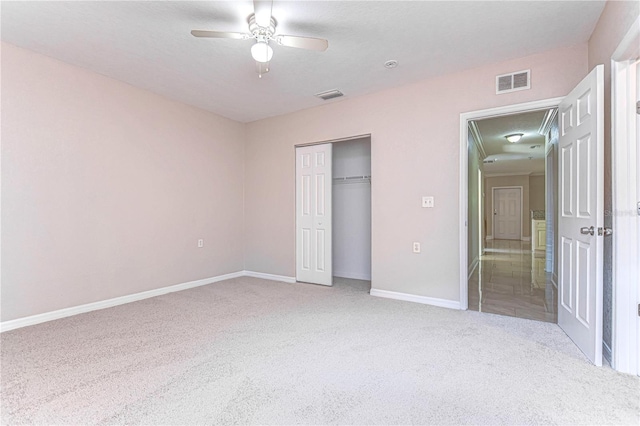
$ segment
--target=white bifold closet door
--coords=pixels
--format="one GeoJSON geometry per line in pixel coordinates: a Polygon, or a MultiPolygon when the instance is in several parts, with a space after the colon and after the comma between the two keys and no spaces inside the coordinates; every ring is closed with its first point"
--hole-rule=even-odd
{"type": "Polygon", "coordinates": [[[296,148],[296,281],[332,286],[332,144],[322,144],[296,148]]]}

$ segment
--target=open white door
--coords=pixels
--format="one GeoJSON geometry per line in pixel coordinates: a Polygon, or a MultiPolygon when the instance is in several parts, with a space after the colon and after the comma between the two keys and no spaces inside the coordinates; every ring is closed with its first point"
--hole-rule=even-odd
{"type": "Polygon", "coordinates": [[[296,148],[296,281],[332,286],[332,144],[322,144],[296,148]]]}
{"type": "Polygon", "coordinates": [[[575,87],[559,106],[559,219],[558,324],[594,364],[602,366],[602,308],[603,286],[603,232],[604,226],[603,183],[603,94],[604,82],[603,77],[604,65],[598,65],[588,76],[575,87]]]}

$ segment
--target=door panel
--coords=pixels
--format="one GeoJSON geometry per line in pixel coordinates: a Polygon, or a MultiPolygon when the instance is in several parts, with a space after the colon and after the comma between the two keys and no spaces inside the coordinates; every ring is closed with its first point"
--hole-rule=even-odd
{"type": "Polygon", "coordinates": [[[331,250],[332,244],[331,199],[332,195],[331,174],[332,144],[323,144],[296,148],[296,279],[299,281],[327,285],[332,285],[332,257],[331,250]]]}
{"type": "MultiPolygon", "coordinates": [[[[559,256],[560,262],[560,273],[559,280],[566,282],[571,282],[573,270],[571,267],[571,263],[573,258],[573,241],[570,239],[565,237],[561,237],[561,243],[559,256]]],[[[559,301],[563,308],[567,310],[567,312],[572,313],[573,311],[573,299],[572,286],[567,285],[560,288],[560,296],[559,301]]]]}
{"type": "Polygon", "coordinates": [[[577,176],[576,180],[577,188],[577,213],[578,217],[587,218],[591,217],[591,208],[593,207],[590,199],[592,191],[590,177],[592,173],[591,167],[592,161],[591,147],[592,147],[591,135],[588,134],[578,140],[576,144],[577,152],[577,176]]]}
{"type": "Polygon", "coordinates": [[[560,199],[562,216],[567,217],[573,216],[573,148],[573,144],[569,142],[567,145],[560,148],[561,155],[560,178],[560,199]]]}
{"type": "Polygon", "coordinates": [[[602,293],[603,237],[599,231],[604,226],[603,185],[603,66],[599,64],[559,105],[561,131],[559,142],[561,157],[559,164],[559,177],[560,211],[558,228],[561,243],[559,249],[559,279],[558,324],[594,364],[602,365],[602,293]]]}

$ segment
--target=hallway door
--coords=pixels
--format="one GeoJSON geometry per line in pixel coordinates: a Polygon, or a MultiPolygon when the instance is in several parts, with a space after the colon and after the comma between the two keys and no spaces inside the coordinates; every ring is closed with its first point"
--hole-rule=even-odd
{"type": "Polygon", "coordinates": [[[558,110],[559,120],[559,168],[558,275],[558,324],[591,361],[598,366],[602,365],[603,281],[604,175],[604,140],[603,121],[604,65],[599,65],[581,81],[561,103],[558,110]]]}
{"type": "Polygon", "coordinates": [[[323,144],[296,148],[296,281],[332,286],[332,144],[323,144]]]}
{"type": "Polygon", "coordinates": [[[493,201],[493,208],[494,220],[493,218],[494,239],[521,240],[522,200],[522,192],[520,188],[494,188],[493,201]]]}

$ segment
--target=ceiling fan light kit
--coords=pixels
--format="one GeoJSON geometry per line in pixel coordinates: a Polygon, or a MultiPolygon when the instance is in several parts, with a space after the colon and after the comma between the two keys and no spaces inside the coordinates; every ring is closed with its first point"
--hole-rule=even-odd
{"type": "Polygon", "coordinates": [[[275,35],[277,23],[271,14],[272,6],[272,0],[264,1],[258,0],[254,0],[254,13],[249,16],[248,21],[248,25],[249,33],[226,32],[202,30],[192,30],[191,33],[194,37],[205,38],[222,38],[246,40],[251,39],[256,40],[255,44],[251,48],[251,54],[256,63],[256,69],[260,78],[261,76],[270,70],[268,64],[273,56],[273,48],[268,44],[271,40],[282,46],[306,49],[308,50],[325,51],[328,47],[328,41],[324,39],[286,35],[275,35]]]}
{"type": "Polygon", "coordinates": [[[273,56],[273,49],[269,46],[267,42],[263,41],[257,41],[251,48],[251,54],[254,60],[258,62],[265,63],[270,61],[273,56]]]}

